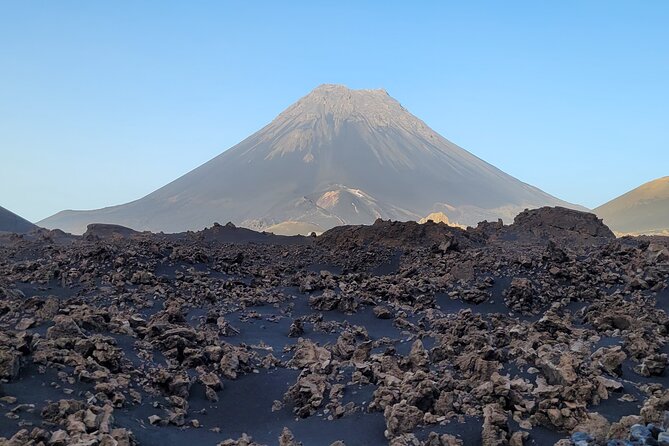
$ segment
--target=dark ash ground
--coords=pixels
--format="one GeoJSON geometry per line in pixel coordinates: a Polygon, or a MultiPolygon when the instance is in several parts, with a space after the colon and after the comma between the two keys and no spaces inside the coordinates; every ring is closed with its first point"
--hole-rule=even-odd
{"type": "Polygon", "coordinates": [[[592,215],[556,208],[521,213],[512,226],[488,223],[466,231],[437,224],[378,222],[372,226],[336,228],[316,238],[278,237],[221,225],[200,232],[171,235],[138,233],[118,227],[96,225],[83,238],[52,231],[0,236],[0,435],[2,445],[249,445],[253,444],[308,445],[522,445],[571,444],[571,432],[588,432],[594,445],[629,437],[632,424],[661,423],[669,404],[667,361],[669,242],[666,238],[617,238],[592,215]]]}

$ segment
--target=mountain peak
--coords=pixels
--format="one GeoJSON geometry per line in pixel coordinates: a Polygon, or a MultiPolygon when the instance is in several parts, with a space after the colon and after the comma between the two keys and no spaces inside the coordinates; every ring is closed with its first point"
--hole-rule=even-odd
{"type": "Polygon", "coordinates": [[[317,95],[315,96],[330,95],[375,95],[388,96],[386,89],[353,89],[341,84],[321,84],[312,90],[307,96],[317,95]]]}
{"type": "MultiPolygon", "coordinates": [[[[348,150],[354,146],[371,153],[377,162],[398,168],[413,169],[417,150],[434,154],[438,150],[432,145],[419,147],[413,143],[406,145],[398,145],[392,137],[388,137],[388,133],[410,135],[432,142],[442,139],[422,121],[408,111],[383,89],[366,89],[354,90],[343,85],[331,84],[324,84],[317,87],[285,110],[263,130],[260,140],[271,145],[271,149],[264,154],[263,158],[267,160],[278,158],[294,153],[301,153],[301,158],[305,164],[316,165],[322,158],[322,147],[329,147],[332,141],[342,140],[354,136],[356,143],[343,143],[334,150],[348,150]]],[[[344,164],[343,169],[349,170],[344,164]]]]}
{"type": "Polygon", "coordinates": [[[334,121],[335,125],[344,121],[365,122],[371,127],[381,127],[398,126],[410,131],[425,126],[422,122],[402,107],[400,103],[392,97],[383,89],[364,89],[354,90],[343,85],[333,84],[323,84],[314,89],[280,114],[275,122],[279,127],[288,122],[296,123],[300,125],[312,125],[316,122],[329,122],[334,121]]]}

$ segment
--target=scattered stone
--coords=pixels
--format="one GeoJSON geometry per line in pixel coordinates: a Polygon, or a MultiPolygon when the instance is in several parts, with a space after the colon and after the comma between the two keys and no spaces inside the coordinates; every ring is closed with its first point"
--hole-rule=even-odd
{"type": "MultiPolygon", "coordinates": [[[[385,416],[385,442],[395,446],[450,446],[466,443],[454,436],[435,433],[445,424],[457,432],[460,422],[477,423],[485,445],[523,445],[537,426],[564,436],[559,445],[659,443],[667,441],[665,413],[669,408],[666,374],[669,319],[664,310],[669,269],[668,241],[660,237],[616,239],[595,216],[562,209],[539,209],[522,212],[511,226],[496,221],[465,229],[440,224],[378,221],[372,226],[338,227],[318,237],[282,239],[260,234],[263,243],[241,243],[232,236],[247,230],[226,225],[184,234],[151,234],[102,225],[92,226],[84,238],[48,231],[17,239],[0,234],[0,403],[13,429],[0,444],[134,446],[132,434],[115,423],[115,410],[144,419],[147,425],[168,426],[186,442],[201,420],[214,420],[220,404],[231,404],[225,393],[256,380],[258,392],[276,378],[284,398],[256,410],[328,423],[357,414],[362,428],[369,411],[385,416]],[[35,383],[66,398],[34,407],[18,380],[35,383]]],[[[249,435],[220,440],[226,446],[257,445],[249,435]]],[[[300,444],[287,428],[278,440],[284,446],[300,444]]],[[[229,425],[203,422],[211,432],[225,433],[229,425]]],[[[355,433],[342,432],[342,439],[354,443],[355,433]]],[[[254,406],[242,401],[240,411],[254,406]]]]}

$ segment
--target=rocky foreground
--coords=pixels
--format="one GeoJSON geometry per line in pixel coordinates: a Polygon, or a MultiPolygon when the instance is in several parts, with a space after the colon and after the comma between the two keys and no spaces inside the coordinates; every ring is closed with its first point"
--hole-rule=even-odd
{"type": "Polygon", "coordinates": [[[429,222],[424,224],[379,221],[371,226],[337,227],[318,237],[281,237],[220,225],[202,231],[171,235],[139,233],[118,226],[92,225],[82,238],[55,231],[0,236],[0,439],[1,445],[262,445],[514,445],[668,444],[669,376],[667,371],[669,238],[617,238],[592,215],[555,207],[521,213],[511,226],[488,222],[467,230],[429,222]]]}

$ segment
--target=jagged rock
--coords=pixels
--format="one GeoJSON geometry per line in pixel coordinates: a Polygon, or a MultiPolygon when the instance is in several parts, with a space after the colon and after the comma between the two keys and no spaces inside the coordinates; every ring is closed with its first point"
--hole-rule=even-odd
{"type": "Polygon", "coordinates": [[[432,431],[428,436],[427,440],[422,444],[425,446],[462,446],[464,445],[463,441],[452,435],[448,434],[442,434],[440,435],[432,431]]]}
{"type": "Polygon", "coordinates": [[[162,420],[162,418],[160,416],[156,415],[152,415],[148,417],[149,424],[154,425],[159,424],[162,420]]]}
{"type": "Polygon", "coordinates": [[[607,436],[607,440],[612,440],[626,438],[632,425],[639,424],[642,422],[641,417],[636,415],[629,415],[621,418],[618,422],[612,423],[607,436]]]}
{"type": "Polygon", "coordinates": [[[18,375],[20,368],[20,359],[21,355],[17,352],[7,348],[3,346],[5,348],[0,348],[0,379],[4,379],[11,380],[15,379],[18,375]]]}
{"type": "Polygon", "coordinates": [[[504,296],[505,304],[512,310],[524,312],[529,312],[533,309],[534,302],[539,300],[538,293],[530,280],[526,278],[514,278],[508,288],[504,292],[504,296]]]}
{"type": "Polygon", "coordinates": [[[596,380],[598,384],[598,395],[603,399],[607,399],[610,397],[609,392],[617,392],[625,390],[623,384],[617,381],[607,378],[603,376],[597,376],[596,380]]]}
{"type": "Polygon", "coordinates": [[[303,324],[301,320],[297,319],[292,322],[290,327],[289,330],[288,337],[295,338],[302,336],[305,333],[303,324]]]}
{"type": "Polygon", "coordinates": [[[69,434],[64,430],[60,429],[53,432],[49,440],[49,445],[54,446],[65,446],[69,444],[70,438],[69,434]]]}
{"type": "Polygon", "coordinates": [[[83,338],[85,336],[78,324],[71,317],[63,315],[58,315],[53,318],[54,325],[48,328],[46,335],[46,339],[71,338],[83,338]]]}
{"type": "Polygon", "coordinates": [[[484,417],[482,431],[482,446],[503,446],[509,444],[508,439],[507,414],[498,404],[488,404],[483,409],[483,415],[484,417]]]}
{"type": "Polygon", "coordinates": [[[642,359],[641,363],[634,367],[634,371],[639,374],[646,377],[653,376],[658,376],[662,375],[667,365],[667,354],[655,354],[646,357],[642,359]]]}
{"type": "Polygon", "coordinates": [[[220,335],[228,337],[233,336],[239,334],[239,330],[235,328],[223,317],[218,317],[216,320],[216,325],[218,328],[220,335]]]}
{"type": "Polygon", "coordinates": [[[656,263],[660,263],[669,262],[669,248],[655,243],[650,243],[647,248],[648,255],[649,261],[656,263]]]}
{"type": "Polygon", "coordinates": [[[598,240],[602,242],[615,239],[614,233],[593,214],[576,211],[559,207],[544,207],[537,209],[527,210],[517,215],[511,229],[518,232],[527,232],[556,241],[573,243],[579,240],[591,241],[598,240]]]}
{"type": "Polygon", "coordinates": [[[160,369],[151,376],[152,380],[166,390],[170,394],[182,398],[187,399],[189,395],[191,383],[190,379],[187,374],[183,373],[173,374],[164,369],[160,369]]]}
{"type": "Polygon", "coordinates": [[[417,339],[412,345],[411,350],[409,354],[409,362],[413,368],[421,369],[426,367],[429,364],[430,360],[428,351],[425,349],[421,340],[417,339]]]}
{"type": "Polygon", "coordinates": [[[288,363],[288,366],[300,368],[308,368],[315,371],[326,371],[331,364],[332,355],[327,349],[318,346],[311,341],[299,338],[293,357],[288,363]]]}
{"type": "Polygon", "coordinates": [[[423,412],[415,406],[409,405],[405,400],[385,408],[384,415],[386,422],[386,429],[385,434],[386,438],[391,439],[405,433],[411,432],[422,422],[423,416],[423,412]]]}
{"type": "Polygon", "coordinates": [[[644,403],[640,411],[640,415],[644,423],[662,424],[665,419],[665,414],[669,409],[669,390],[664,390],[649,397],[644,403]]]}
{"type": "Polygon", "coordinates": [[[218,402],[219,399],[217,394],[215,390],[211,387],[206,387],[205,390],[205,396],[209,401],[214,402],[218,402]]]}
{"type": "Polygon", "coordinates": [[[30,328],[34,325],[36,321],[32,318],[22,318],[16,326],[16,330],[24,331],[30,328]]]}
{"type": "Polygon", "coordinates": [[[218,442],[218,446],[264,446],[260,444],[253,441],[251,436],[245,433],[238,439],[236,440],[231,439],[225,440],[219,443],[218,442]]]}
{"type": "Polygon", "coordinates": [[[293,386],[289,388],[284,397],[285,401],[293,403],[295,414],[302,418],[312,415],[320,408],[324,401],[324,396],[328,386],[325,376],[317,374],[309,374],[305,375],[301,375],[293,386]]]}
{"type": "Polygon", "coordinates": [[[390,319],[394,318],[392,313],[387,307],[383,306],[375,306],[373,309],[374,314],[377,318],[382,319],[390,319]]]}
{"type": "Polygon", "coordinates": [[[356,350],[357,346],[354,332],[349,331],[344,331],[339,337],[335,345],[332,349],[332,352],[334,355],[347,360],[351,358],[356,350]]]}
{"type": "Polygon", "coordinates": [[[219,390],[223,387],[219,377],[215,373],[209,372],[211,373],[202,373],[199,377],[200,382],[207,387],[211,388],[214,390],[219,390]]]}
{"type": "Polygon", "coordinates": [[[279,446],[300,446],[303,444],[301,443],[296,441],[293,434],[292,433],[288,428],[284,427],[282,432],[280,436],[279,437],[279,446]]]}
{"type": "Polygon", "coordinates": [[[573,429],[573,432],[584,432],[591,436],[596,442],[603,443],[607,438],[611,426],[607,419],[598,413],[588,413],[583,421],[573,429]]]}
{"type": "Polygon", "coordinates": [[[549,360],[543,359],[539,361],[537,365],[546,377],[548,384],[566,386],[575,382],[578,378],[573,366],[574,360],[571,355],[565,354],[560,357],[558,364],[554,364],[549,360]]]}
{"type": "Polygon", "coordinates": [[[420,440],[412,433],[405,433],[390,439],[389,446],[421,446],[420,440]]]}
{"type": "Polygon", "coordinates": [[[620,375],[622,374],[622,365],[627,358],[627,356],[620,346],[608,347],[610,348],[602,347],[592,354],[592,360],[596,362],[603,370],[611,374],[620,375]]]}

